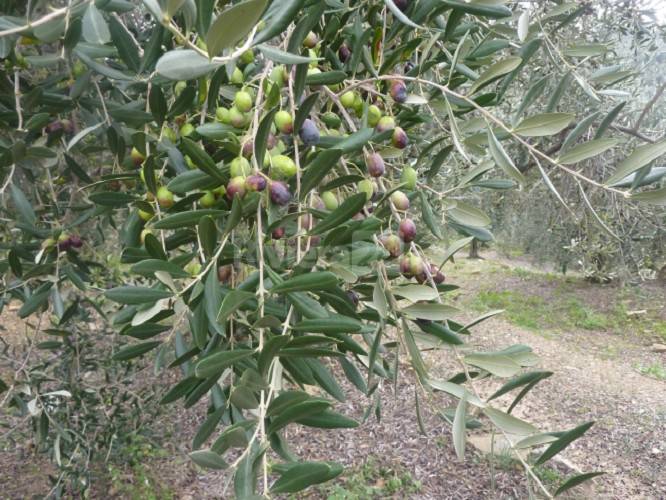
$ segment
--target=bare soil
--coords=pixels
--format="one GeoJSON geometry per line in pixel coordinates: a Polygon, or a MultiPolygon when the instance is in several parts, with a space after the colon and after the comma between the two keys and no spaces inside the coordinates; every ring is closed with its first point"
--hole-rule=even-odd
{"type": "MultiPolygon", "coordinates": [[[[666,382],[644,375],[636,367],[657,362],[666,367],[666,354],[653,352],[650,345],[659,340],[649,331],[614,332],[572,328],[540,331],[522,328],[498,316],[475,327],[469,341],[469,350],[490,350],[518,343],[530,345],[542,360],[536,368],[555,372],[553,376],[539,384],[518,406],[515,413],[545,430],[567,430],[587,421],[597,422],[588,433],[561,453],[562,460],[549,463],[551,482],[544,480],[551,488],[576,472],[604,470],[606,474],[573,491],[570,498],[634,499],[666,499],[666,382]]],[[[373,415],[356,430],[332,431],[295,428],[288,437],[293,451],[302,459],[339,461],[351,470],[336,481],[340,488],[352,497],[351,474],[369,460],[382,467],[407,473],[420,484],[416,490],[391,492],[382,489],[384,481],[377,478],[378,498],[459,499],[528,498],[527,481],[518,463],[497,457],[492,475],[487,455],[469,445],[464,463],[457,460],[451,441],[450,426],[433,410],[454,404],[441,394],[430,401],[420,400],[426,436],[420,432],[416,417],[413,373],[405,363],[396,387],[385,383],[380,390],[382,402],[380,421],[373,415]]],[[[192,437],[204,419],[205,407],[201,404],[187,411],[171,405],[158,422],[158,442],[164,453],[146,460],[143,467],[177,499],[233,498],[233,485],[229,485],[227,472],[208,472],[193,466],[187,457],[192,437]]],[[[452,302],[467,306],[479,290],[516,290],[552,301],[562,290],[561,281],[532,268],[529,274],[515,272],[515,264],[495,257],[481,261],[461,259],[447,270],[448,281],[462,286],[452,302]]],[[[43,471],[52,470],[47,459],[26,445],[0,442],[0,498],[29,498],[49,490],[43,471]]],[[[600,314],[610,314],[619,301],[625,301],[627,311],[649,309],[649,315],[666,318],[666,289],[653,283],[633,288],[629,296],[625,287],[592,285],[575,278],[567,283],[566,291],[600,314]]],[[[424,356],[433,378],[445,379],[458,372],[448,351],[433,351],[424,356]]],[[[347,384],[342,383],[349,400],[336,406],[338,411],[360,419],[370,402],[347,384]]],[[[0,317],[0,323],[8,329],[1,334],[13,350],[22,345],[21,324],[10,313],[0,317]]],[[[110,480],[101,473],[93,484],[93,498],[132,497],[125,491],[110,489],[110,480]]],[[[329,489],[316,488],[298,498],[325,498],[329,489]]],[[[129,467],[123,481],[138,481],[129,467]]],[[[498,386],[481,385],[482,394],[488,394],[498,386]]],[[[487,435],[489,428],[472,431],[475,436],[487,435]]],[[[473,313],[466,313],[461,319],[472,319],[473,313]]]]}

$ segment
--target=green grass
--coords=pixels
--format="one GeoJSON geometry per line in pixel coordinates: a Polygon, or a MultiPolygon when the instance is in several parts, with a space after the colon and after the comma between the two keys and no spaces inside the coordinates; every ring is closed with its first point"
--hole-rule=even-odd
{"type": "Polygon", "coordinates": [[[504,309],[506,318],[513,323],[524,328],[535,330],[543,326],[543,318],[548,309],[546,302],[542,298],[535,296],[528,296],[519,292],[511,291],[481,291],[475,296],[472,306],[477,310],[500,309],[504,309]]]}
{"type": "MultiPolygon", "coordinates": [[[[620,293],[614,300],[616,305],[609,311],[600,311],[585,303],[575,295],[576,282],[561,280],[549,298],[516,290],[497,290],[487,289],[479,291],[471,300],[470,306],[477,311],[483,312],[493,309],[505,309],[504,318],[516,325],[526,329],[538,331],[550,330],[557,331],[576,329],[595,331],[605,331],[610,333],[621,334],[629,332],[642,332],[666,341],[666,321],[656,318],[654,314],[630,315],[620,293]]],[[[537,275],[531,271],[521,270],[510,270],[511,275],[518,275],[521,279],[535,282],[544,279],[551,282],[554,278],[547,275],[537,275]]]]}
{"type": "MultiPolygon", "coordinates": [[[[373,499],[402,496],[408,498],[419,492],[422,486],[420,482],[413,477],[410,472],[400,466],[390,467],[378,464],[375,459],[370,458],[364,465],[347,471],[340,479],[331,484],[322,485],[317,489],[329,500],[358,500],[373,499]]],[[[291,497],[295,500],[298,497],[291,497]]]]}
{"type": "Polygon", "coordinates": [[[135,435],[117,452],[113,462],[108,465],[108,475],[111,485],[111,489],[118,497],[134,500],[170,500],[177,497],[150,469],[149,461],[166,456],[167,452],[154,446],[146,439],[139,435],[135,435]]]}
{"type": "Polygon", "coordinates": [[[659,337],[665,341],[666,341],[666,321],[661,321],[657,323],[655,323],[655,332],[659,337]]]}
{"type": "Polygon", "coordinates": [[[650,365],[646,366],[640,366],[637,368],[640,373],[646,376],[660,380],[666,380],[666,368],[662,363],[655,362],[650,365]]]}
{"type": "Polygon", "coordinates": [[[521,327],[532,330],[536,330],[545,328],[558,330],[576,328],[581,328],[587,330],[606,330],[613,329],[619,325],[615,314],[611,316],[598,312],[586,305],[576,298],[562,296],[547,300],[539,296],[526,294],[516,291],[494,291],[486,290],[478,293],[471,304],[473,308],[480,311],[491,309],[504,309],[506,318],[511,322],[521,327]]]}

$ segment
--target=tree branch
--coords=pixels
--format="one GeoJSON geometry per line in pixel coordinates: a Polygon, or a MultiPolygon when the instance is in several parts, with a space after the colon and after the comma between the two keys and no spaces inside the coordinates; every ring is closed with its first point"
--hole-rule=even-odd
{"type": "Polygon", "coordinates": [[[653,98],[648,101],[635,124],[633,128],[633,132],[638,132],[641,124],[644,119],[662,95],[666,89],[666,83],[663,83],[657,90],[653,98]]]}

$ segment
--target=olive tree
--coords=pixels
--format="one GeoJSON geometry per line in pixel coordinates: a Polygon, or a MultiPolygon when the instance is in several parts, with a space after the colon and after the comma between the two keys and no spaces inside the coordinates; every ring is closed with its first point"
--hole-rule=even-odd
{"type": "MultiPolygon", "coordinates": [[[[471,202],[470,191],[526,186],[531,181],[516,167],[514,149],[531,158],[555,196],[559,196],[549,176],[562,173],[591,188],[614,192],[627,203],[663,203],[665,190],[617,188],[611,184],[644,167],[666,151],[666,142],[640,146],[619,163],[606,181],[593,180],[579,164],[617,144],[607,134],[616,112],[609,113],[598,126],[594,139],[581,141],[586,124],[575,112],[532,109],[511,123],[501,105],[520,95],[525,111],[540,89],[515,84],[529,78],[535,56],[549,49],[544,23],[566,23],[578,5],[556,3],[532,12],[519,2],[443,0],[253,0],[233,1],[183,0],[28,2],[5,0],[0,25],[0,49],[4,62],[0,137],[3,215],[3,302],[18,301],[20,318],[39,318],[26,360],[3,385],[3,400],[31,419],[53,457],[65,470],[81,457],[86,428],[70,432],[71,391],[82,371],[31,372],[32,346],[42,347],[62,362],[86,334],[86,317],[94,312],[117,329],[113,359],[96,369],[117,370],[152,356],[157,374],[176,372],[155,390],[165,405],[207,401],[206,420],[196,433],[190,457],[198,466],[230,470],[238,499],[294,492],[339,476],[343,468],[336,463],[307,461],[291,453],[284,431],[290,427],[353,428],[359,421],[334,409],[347,396],[339,382],[343,378],[368,402],[365,417],[382,412],[378,388],[397,380],[401,357],[409,361],[417,394],[415,415],[440,403],[439,392],[458,402],[448,421],[457,455],[465,455],[465,436],[472,417],[483,421],[508,440],[531,483],[546,496],[560,493],[599,473],[569,477],[556,492],[549,492],[533,471],[584,434],[591,421],[557,432],[541,429],[511,413],[525,395],[552,373],[532,369],[538,360],[527,345],[515,345],[493,352],[478,352],[466,342],[476,326],[497,311],[466,322],[446,295],[457,287],[445,281],[446,264],[474,238],[490,239],[490,218],[471,202]],[[447,375],[429,373],[422,350],[428,348],[454,360],[459,369],[447,375]],[[569,150],[555,158],[542,149],[542,141],[572,126],[569,150]],[[452,165],[465,173],[453,184],[441,184],[452,165]],[[444,248],[444,256],[434,262],[429,246],[444,248]],[[56,336],[36,345],[41,333],[56,336]],[[496,388],[487,396],[480,386],[496,388]]],[[[603,98],[582,71],[600,47],[583,41],[564,56],[576,59],[575,82],[586,92],[603,98]]],[[[87,391],[73,397],[79,406],[87,391]]]]}

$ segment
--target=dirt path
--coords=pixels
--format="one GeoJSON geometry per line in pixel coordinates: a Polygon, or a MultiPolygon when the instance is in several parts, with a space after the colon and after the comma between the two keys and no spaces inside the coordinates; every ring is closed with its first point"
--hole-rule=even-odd
{"type": "MultiPolygon", "coordinates": [[[[666,324],[666,289],[652,286],[630,289],[593,285],[511,265],[497,258],[474,262],[463,259],[448,267],[449,282],[462,286],[446,298],[466,310],[465,319],[501,306],[507,312],[475,327],[467,348],[471,350],[492,350],[519,343],[529,345],[542,360],[536,369],[554,371],[554,375],[534,388],[514,412],[545,430],[567,430],[587,421],[597,421],[585,436],[561,453],[564,462],[550,462],[538,472],[551,490],[576,471],[605,470],[607,474],[574,491],[571,498],[636,499],[666,499],[666,381],[660,379],[660,367],[666,367],[666,355],[651,351],[653,342],[666,342],[663,329],[666,324]],[[640,372],[647,366],[655,367],[651,377],[640,372]]],[[[525,475],[515,461],[496,458],[494,476],[483,453],[468,445],[465,463],[458,461],[453,449],[449,424],[422,401],[422,416],[427,435],[420,434],[415,413],[413,375],[405,363],[396,388],[387,383],[381,387],[381,420],[371,417],[355,430],[331,431],[296,427],[289,436],[293,451],[302,459],[340,461],[348,470],[335,484],[310,490],[306,498],[351,499],[380,498],[451,499],[528,498],[525,475]]],[[[160,419],[155,451],[143,458],[140,469],[118,463],[116,480],[101,476],[93,484],[93,497],[138,498],[150,493],[152,498],[233,498],[233,489],[225,472],[204,471],[193,466],[186,456],[192,438],[205,416],[204,403],[187,411],[172,405],[160,419]]],[[[5,480],[4,498],[24,498],[43,482],[44,457],[0,445],[0,470],[0,487],[5,480]],[[9,471],[20,471],[23,485],[16,482],[9,471]]],[[[338,411],[361,420],[370,402],[338,376],[349,399],[337,406],[338,411]]],[[[424,355],[433,377],[444,379],[458,372],[451,355],[444,351],[424,355]]],[[[456,403],[440,394],[433,403],[441,409],[456,403]]],[[[478,437],[488,433],[488,426],[470,433],[478,437]]],[[[498,387],[481,385],[483,395],[498,387]]]]}
{"type": "MultiPolygon", "coordinates": [[[[573,327],[528,329],[519,327],[497,315],[473,330],[471,344],[481,349],[502,348],[512,344],[530,345],[541,359],[538,369],[552,371],[555,375],[540,383],[520,405],[518,415],[523,415],[543,429],[565,430],[587,421],[597,422],[586,435],[563,452],[562,456],[572,467],[586,471],[603,469],[607,474],[595,480],[595,492],[601,498],[666,498],[666,381],[644,375],[638,370],[643,366],[666,366],[666,355],[653,352],[651,343],[664,340],[655,336],[645,322],[629,320],[609,324],[603,331],[573,327]]],[[[519,290],[524,293],[515,298],[541,296],[550,306],[557,296],[553,291],[564,286],[566,301],[574,297],[591,310],[605,317],[610,316],[609,308],[617,306],[624,296],[621,289],[588,284],[577,279],[567,280],[538,272],[526,275],[498,260],[480,261],[461,260],[452,274],[452,280],[466,290],[457,300],[465,304],[480,292],[491,290],[495,293],[519,290]]],[[[651,312],[656,325],[664,326],[666,289],[651,284],[646,290],[632,290],[629,306],[639,305],[651,312]],[[650,297],[647,302],[640,298],[642,291],[650,297]]],[[[558,323],[555,318],[542,318],[544,323],[558,323]]]]}
{"type": "Polygon", "coordinates": [[[562,456],[574,467],[584,471],[602,470],[608,473],[595,481],[598,487],[596,492],[604,498],[663,498],[666,493],[666,383],[638,374],[632,364],[620,359],[607,360],[599,358],[597,349],[585,347],[574,341],[561,339],[551,340],[514,326],[505,321],[492,319],[488,321],[485,328],[474,335],[474,343],[482,348],[495,347],[500,348],[514,343],[529,344],[542,360],[538,368],[555,372],[553,376],[540,384],[520,406],[518,414],[538,424],[541,429],[565,430],[587,421],[597,422],[585,437],[566,450],[562,456]]]}

